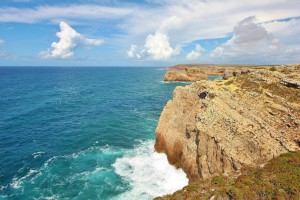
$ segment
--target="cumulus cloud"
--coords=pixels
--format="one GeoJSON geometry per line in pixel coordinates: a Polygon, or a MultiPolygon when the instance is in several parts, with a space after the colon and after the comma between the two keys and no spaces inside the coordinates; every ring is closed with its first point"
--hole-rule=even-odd
{"type": "Polygon", "coordinates": [[[188,60],[194,60],[200,57],[202,53],[204,50],[201,46],[200,44],[196,44],[195,47],[195,49],[188,53],[186,57],[188,60]]]}
{"type": "Polygon", "coordinates": [[[0,46],[1,46],[6,42],[4,40],[0,39],[0,46]]]}
{"type": "Polygon", "coordinates": [[[145,41],[144,49],[143,49],[142,53],[146,54],[148,57],[154,60],[165,60],[180,53],[180,47],[178,46],[174,48],[172,48],[169,41],[169,37],[165,34],[158,32],[157,31],[154,35],[150,34],[147,37],[145,41]]]}
{"type": "Polygon", "coordinates": [[[97,46],[101,45],[104,41],[99,39],[90,39],[83,36],[66,23],[61,21],[60,26],[60,32],[56,32],[56,36],[61,39],[57,42],[53,42],[51,46],[51,48],[46,51],[41,52],[40,55],[44,58],[68,59],[74,56],[74,51],[77,47],[82,46],[97,46]]]}
{"type": "Polygon", "coordinates": [[[129,58],[133,58],[135,56],[136,52],[136,50],[137,46],[135,45],[131,45],[131,48],[127,51],[127,55],[129,58]]]}
{"type": "Polygon", "coordinates": [[[260,25],[255,23],[255,17],[248,17],[241,21],[234,27],[233,34],[232,38],[225,43],[221,44],[221,45],[211,52],[210,56],[215,58],[230,57],[248,56],[253,55],[264,54],[275,50],[279,48],[279,41],[270,33],[263,27],[260,25]]]}
{"type": "Polygon", "coordinates": [[[168,32],[173,29],[179,26],[181,22],[180,18],[176,16],[171,16],[162,21],[157,29],[154,34],[148,34],[146,38],[145,37],[145,42],[144,47],[139,53],[135,54],[137,47],[138,46],[132,45],[130,50],[127,53],[129,58],[130,57],[135,57],[139,59],[144,58],[148,58],[154,60],[166,60],[174,56],[179,54],[181,50],[180,46],[178,44],[175,48],[171,46],[170,42],[170,38],[168,36],[168,32]]]}

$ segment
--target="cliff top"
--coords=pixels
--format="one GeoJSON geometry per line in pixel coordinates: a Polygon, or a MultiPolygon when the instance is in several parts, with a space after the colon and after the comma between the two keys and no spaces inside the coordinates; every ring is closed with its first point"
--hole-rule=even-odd
{"type": "Polygon", "coordinates": [[[254,71],[268,69],[275,69],[276,71],[276,68],[287,69],[294,66],[299,66],[300,64],[293,64],[276,66],[274,65],[212,65],[206,64],[208,65],[178,65],[171,67],[167,68],[168,70],[165,75],[164,80],[167,81],[191,81],[208,80],[210,75],[211,76],[222,76],[226,79],[230,77],[235,76],[247,71],[254,71]]]}

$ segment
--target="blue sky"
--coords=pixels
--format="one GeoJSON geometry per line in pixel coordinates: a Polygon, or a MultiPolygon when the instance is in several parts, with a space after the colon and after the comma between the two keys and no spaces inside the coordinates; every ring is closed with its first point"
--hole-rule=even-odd
{"type": "Polygon", "coordinates": [[[198,63],[273,64],[292,63],[299,62],[300,48],[300,4],[295,0],[266,0],[262,1],[244,0],[146,0],[142,1],[126,0],[67,0],[63,1],[29,0],[0,0],[0,66],[167,66],[182,63],[198,63]]]}

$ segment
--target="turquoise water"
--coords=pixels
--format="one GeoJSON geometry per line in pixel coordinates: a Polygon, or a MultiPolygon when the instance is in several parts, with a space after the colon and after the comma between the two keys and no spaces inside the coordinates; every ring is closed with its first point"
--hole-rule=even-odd
{"type": "Polygon", "coordinates": [[[215,76],[211,75],[207,77],[209,78],[207,79],[212,80],[223,80],[223,76],[215,76]]]}
{"type": "Polygon", "coordinates": [[[153,147],[155,136],[154,132],[161,112],[167,101],[171,98],[174,87],[185,83],[162,83],[165,71],[157,68],[92,68],[86,67],[74,68],[70,67],[62,68],[31,67],[17,68],[0,68],[0,199],[150,199],[155,196],[174,192],[187,184],[186,176],[181,170],[177,170],[168,164],[165,155],[155,153],[153,147]]]}

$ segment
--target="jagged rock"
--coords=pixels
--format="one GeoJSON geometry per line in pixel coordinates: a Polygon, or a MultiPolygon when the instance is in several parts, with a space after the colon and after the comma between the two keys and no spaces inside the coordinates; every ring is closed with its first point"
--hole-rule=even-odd
{"type": "MultiPolygon", "coordinates": [[[[165,152],[170,163],[182,168],[187,174],[190,180],[202,178],[206,179],[216,175],[229,173],[240,170],[244,166],[248,165],[255,166],[261,166],[274,157],[286,152],[299,150],[300,127],[296,124],[300,119],[300,94],[298,89],[281,84],[282,78],[290,75],[279,72],[280,67],[273,71],[268,69],[252,70],[248,73],[242,73],[225,81],[199,81],[185,87],[176,87],[173,96],[173,100],[168,101],[160,117],[156,132],[156,138],[155,149],[159,152],[165,152]],[[208,98],[209,94],[214,94],[214,98],[208,98]]],[[[300,67],[289,68],[294,73],[299,74],[300,67]]]]}
{"type": "Polygon", "coordinates": [[[285,86],[294,88],[299,89],[300,89],[300,81],[289,79],[283,79],[281,82],[281,84],[285,85],[285,86]]]}

